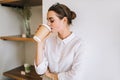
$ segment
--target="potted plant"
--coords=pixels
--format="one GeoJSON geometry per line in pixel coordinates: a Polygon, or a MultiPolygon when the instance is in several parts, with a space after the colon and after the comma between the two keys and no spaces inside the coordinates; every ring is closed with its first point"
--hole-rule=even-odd
{"type": "Polygon", "coordinates": [[[31,0],[23,0],[24,2],[22,3],[24,3],[22,8],[17,8],[17,10],[23,18],[23,22],[24,26],[23,24],[25,31],[26,37],[31,37],[31,33],[30,24],[30,18],[32,14],[31,11],[31,7],[29,5],[29,1],[31,0]]]}

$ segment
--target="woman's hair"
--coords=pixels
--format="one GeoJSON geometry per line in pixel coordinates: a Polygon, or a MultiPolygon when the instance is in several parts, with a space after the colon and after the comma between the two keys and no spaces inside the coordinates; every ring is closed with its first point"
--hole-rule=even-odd
{"type": "Polygon", "coordinates": [[[54,4],[48,9],[48,11],[52,11],[56,12],[58,17],[60,18],[58,19],[64,19],[62,18],[67,17],[69,26],[71,23],[72,25],[72,20],[76,18],[76,13],[70,10],[66,5],[58,3],[54,4]]]}

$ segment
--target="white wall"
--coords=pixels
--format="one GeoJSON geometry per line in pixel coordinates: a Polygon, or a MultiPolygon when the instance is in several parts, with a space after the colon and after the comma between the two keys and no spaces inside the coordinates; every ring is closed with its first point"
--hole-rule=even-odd
{"type": "Polygon", "coordinates": [[[76,20],[73,21],[73,25],[72,30],[80,37],[81,37],[85,44],[85,52],[82,58],[81,69],[81,79],[79,80],[120,80],[120,1],[118,0],[58,0],[43,0],[43,22],[46,23],[46,14],[49,7],[53,4],[57,2],[63,3],[65,4],[77,13],[77,17],[76,20]]]}
{"type": "MultiPolygon", "coordinates": [[[[4,72],[11,69],[24,63],[24,46],[23,42],[8,41],[0,40],[0,80],[5,80],[5,77],[3,77],[3,72],[4,72]]],[[[21,34],[22,30],[21,21],[22,19],[21,18],[16,11],[9,7],[5,7],[0,5],[0,36],[16,35],[21,34]]]]}

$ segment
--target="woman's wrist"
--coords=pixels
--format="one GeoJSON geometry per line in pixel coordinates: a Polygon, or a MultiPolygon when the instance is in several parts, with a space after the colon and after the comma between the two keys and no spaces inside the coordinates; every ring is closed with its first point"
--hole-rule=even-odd
{"type": "Polygon", "coordinates": [[[45,74],[46,76],[54,80],[58,80],[58,74],[49,72],[48,70],[45,74]]]}
{"type": "Polygon", "coordinates": [[[58,74],[54,74],[54,80],[58,80],[58,74]]]}

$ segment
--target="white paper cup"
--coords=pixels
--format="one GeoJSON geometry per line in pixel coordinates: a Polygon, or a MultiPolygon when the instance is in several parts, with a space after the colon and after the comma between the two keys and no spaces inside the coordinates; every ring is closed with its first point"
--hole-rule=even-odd
{"type": "Polygon", "coordinates": [[[35,41],[40,42],[41,41],[50,33],[51,29],[48,25],[44,24],[40,25],[40,26],[38,30],[35,34],[33,38],[35,41]]]}
{"type": "Polygon", "coordinates": [[[29,73],[30,71],[30,66],[32,65],[25,63],[24,65],[24,69],[26,73],[29,73]]]}

